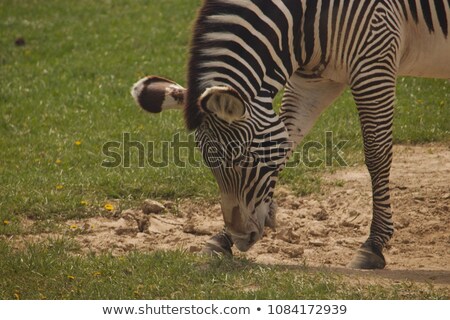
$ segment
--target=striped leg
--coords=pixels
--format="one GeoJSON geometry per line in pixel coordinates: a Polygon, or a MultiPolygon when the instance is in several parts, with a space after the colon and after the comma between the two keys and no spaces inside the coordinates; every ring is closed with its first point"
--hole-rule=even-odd
{"type": "Polygon", "coordinates": [[[349,267],[361,269],[383,269],[386,264],[382,251],[394,233],[390,200],[389,179],[392,156],[392,132],[393,108],[395,97],[395,76],[385,71],[373,71],[369,74],[361,74],[353,81],[352,90],[359,114],[364,142],[365,160],[372,182],[373,204],[373,217],[370,230],[370,236],[357,253],[349,267]]]}

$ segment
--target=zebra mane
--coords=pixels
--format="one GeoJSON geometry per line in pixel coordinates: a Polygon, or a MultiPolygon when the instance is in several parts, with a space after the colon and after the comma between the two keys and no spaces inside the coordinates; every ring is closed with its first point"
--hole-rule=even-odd
{"type": "MultiPolygon", "coordinates": [[[[273,97],[283,87],[297,62],[295,49],[290,44],[297,35],[295,31],[290,32],[285,29],[293,28],[293,21],[299,21],[301,11],[297,10],[291,19],[284,19],[280,26],[276,26],[276,19],[283,15],[283,10],[290,10],[283,1],[265,0],[254,1],[248,0],[205,0],[199,12],[193,30],[193,35],[190,47],[190,57],[188,67],[188,89],[185,105],[185,117],[186,125],[189,130],[194,130],[200,126],[204,117],[204,113],[198,103],[198,99],[206,89],[213,86],[230,87],[239,93],[242,98],[249,102],[263,92],[267,92],[273,97]],[[238,34],[241,31],[248,36],[245,25],[251,25],[254,32],[251,38],[255,41],[248,42],[248,49],[239,49],[246,45],[247,38],[238,34]],[[228,61],[239,61],[236,65],[228,65],[228,61]],[[276,13],[270,14],[271,8],[277,8],[276,13]],[[262,36],[260,35],[267,30],[269,34],[262,36]],[[265,24],[273,26],[264,29],[265,24]],[[217,61],[212,58],[220,56],[217,61]]],[[[295,6],[296,2],[290,1],[289,6],[295,6]]]]}
{"type": "Polygon", "coordinates": [[[197,129],[202,122],[204,113],[198,102],[198,100],[205,89],[200,78],[199,64],[200,60],[200,50],[205,47],[205,43],[202,39],[202,36],[207,32],[206,21],[208,16],[214,13],[220,12],[220,7],[225,5],[219,0],[204,0],[204,2],[198,13],[196,21],[194,25],[193,34],[190,46],[190,55],[188,67],[188,88],[185,105],[184,115],[187,129],[191,131],[197,129]]]}

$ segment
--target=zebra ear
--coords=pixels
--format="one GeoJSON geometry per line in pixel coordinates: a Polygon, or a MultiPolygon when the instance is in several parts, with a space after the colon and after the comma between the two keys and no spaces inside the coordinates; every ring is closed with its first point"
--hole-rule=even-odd
{"type": "Polygon", "coordinates": [[[166,109],[183,109],[186,89],[174,82],[157,76],[150,76],[142,79],[135,83],[131,91],[131,93],[137,103],[145,110],[152,113],[158,113],[166,109]]]}
{"type": "Polygon", "coordinates": [[[231,123],[235,121],[244,119],[246,116],[246,111],[245,102],[237,91],[229,87],[221,86],[217,86],[206,89],[199,99],[199,106],[206,112],[214,113],[218,117],[226,122],[231,123]]]}

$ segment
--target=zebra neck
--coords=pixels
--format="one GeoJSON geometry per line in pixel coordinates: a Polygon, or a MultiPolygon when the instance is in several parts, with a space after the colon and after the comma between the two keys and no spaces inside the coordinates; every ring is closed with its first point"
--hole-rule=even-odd
{"type": "Polygon", "coordinates": [[[283,88],[287,81],[298,67],[296,56],[298,49],[294,45],[298,39],[297,26],[302,15],[298,7],[300,1],[284,1],[266,0],[260,1],[238,0],[207,0],[201,9],[194,27],[194,33],[191,45],[188,78],[188,90],[186,112],[187,124],[190,129],[194,129],[201,121],[201,113],[196,105],[199,96],[209,87],[226,85],[231,87],[237,91],[250,102],[263,97],[273,98],[283,88]]]}

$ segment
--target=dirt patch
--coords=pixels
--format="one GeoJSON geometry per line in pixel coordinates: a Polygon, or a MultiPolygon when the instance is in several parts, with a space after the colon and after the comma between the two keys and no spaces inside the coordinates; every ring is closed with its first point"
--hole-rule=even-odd
{"type": "MultiPolygon", "coordinates": [[[[261,264],[306,265],[316,268],[328,267],[347,275],[383,277],[392,280],[407,280],[429,282],[450,287],[450,147],[441,145],[421,146],[396,146],[391,178],[392,198],[396,232],[385,252],[388,264],[386,270],[367,273],[344,269],[356,250],[368,235],[371,218],[371,199],[370,178],[364,166],[346,168],[324,176],[325,183],[321,193],[305,197],[297,197],[284,187],[278,187],[276,195],[278,206],[278,224],[277,231],[268,230],[264,238],[247,253],[240,253],[234,248],[234,254],[244,256],[261,264]]],[[[115,216],[86,219],[82,221],[67,221],[64,227],[86,252],[92,251],[97,252],[109,251],[115,254],[122,254],[134,249],[145,251],[182,249],[192,252],[199,252],[206,240],[222,229],[223,223],[219,205],[211,205],[201,201],[184,200],[178,203],[162,202],[166,209],[163,213],[146,215],[138,210],[127,210],[115,216]]],[[[49,235],[26,236],[26,241],[33,241],[49,235]]]]}

